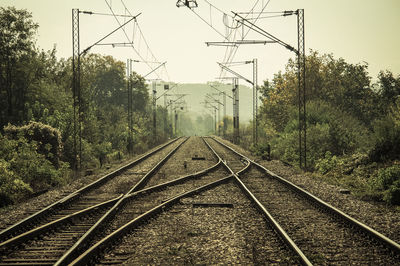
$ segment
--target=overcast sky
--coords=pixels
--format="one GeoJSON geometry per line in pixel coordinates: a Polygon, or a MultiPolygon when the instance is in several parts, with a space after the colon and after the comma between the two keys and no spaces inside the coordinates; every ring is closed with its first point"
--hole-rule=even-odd
{"type": "MultiPolygon", "coordinates": [[[[323,0],[271,0],[264,11],[274,11],[293,10],[305,8],[306,49],[312,48],[322,53],[333,53],[335,57],[342,57],[350,63],[368,62],[371,76],[375,79],[379,70],[388,69],[400,75],[400,14],[400,0],[337,0],[333,1],[323,0]]],[[[216,63],[224,58],[225,47],[206,47],[205,41],[223,41],[222,37],[206,24],[189,9],[176,7],[176,0],[123,0],[132,15],[141,13],[137,20],[153,53],[160,62],[167,61],[166,67],[168,75],[164,72],[159,73],[161,79],[178,82],[202,82],[211,81],[219,76],[219,68],[216,63]]],[[[33,13],[33,19],[40,25],[37,43],[39,47],[46,50],[51,49],[56,43],[59,58],[72,56],[71,23],[71,8],[104,13],[110,13],[110,9],[104,0],[0,0],[1,7],[13,5],[19,8],[24,8],[33,13]]],[[[293,53],[275,43],[265,45],[243,45],[238,49],[234,61],[250,60],[257,57],[259,64],[259,83],[266,78],[271,78],[278,70],[284,70],[284,66],[293,53]]],[[[114,17],[89,15],[81,14],[81,49],[86,48],[118,26],[114,17]]],[[[257,25],[292,45],[297,46],[296,16],[258,20],[257,25]]],[[[223,14],[211,8],[205,0],[197,0],[199,6],[195,11],[206,20],[212,19],[213,25],[224,34],[226,29],[223,23],[223,14]]],[[[209,0],[209,2],[228,14],[232,11],[249,11],[257,0],[209,0]]],[[[130,47],[116,48],[97,46],[90,51],[103,54],[109,54],[125,62],[127,58],[140,59],[138,55],[130,47]]],[[[143,42],[136,37],[135,46],[143,58],[150,58],[143,42]]],[[[112,36],[103,42],[128,42],[122,31],[112,36]]],[[[109,0],[115,13],[124,14],[125,12],[120,0],[109,0]]],[[[143,63],[135,63],[134,69],[144,76],[151,69],[143,63]]],[[[251,65],[246,65],[235,69],[251,79],[251,65]]],[[[245,39],[266,40],[262,36],[251,33],[245,39]]],[[[259,0],[255,10],[259,11],[268,0],[259,0]]],[[[134,27],[125,27],[129,37],[134,35],[134,27]]]]}

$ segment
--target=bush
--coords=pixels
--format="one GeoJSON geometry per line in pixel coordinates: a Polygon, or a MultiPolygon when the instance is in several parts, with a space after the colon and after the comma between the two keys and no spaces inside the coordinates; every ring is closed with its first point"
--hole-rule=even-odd
{"type": "Polygon", "coordinates": [[[21,135],[30,142],[35,141],[38,145],[37,152],[44,155],[54,166],[58,167],[61,154],[62,148],[61,134],[59,130],[47,125],[43,124],[39,122],[30,122],[29,124],[24,126],[18,127],[10,124],[4,128],[5,135],[13,139],[18,139],[21,135]]]}
{"type": "Polygon", "coordinates": [[[21,136],[17,139],[9,139],[0,135],[0,190],[1,198],[6,200],[6,203],[14,202],[19,199],[24,197],[32,192],[36,192],[63,183],[68,172],[69,164],[60,161],[58,169],[42,154],[38,153],[38,146],[36,141],[29,141],[21,136]]]}
{"type": "MultiPolygon", "coordinates": [[[[342,155],[365,150],[368,146],[367,142],[368,136],[367,129],[357,119],[321,100],[309,102],[307,106],[307,163],[309,170],[313,170],[319,160],[324,159],[327,151],[334,155],[342,155]]],[[[290,112],[290,119],[283,132],[271,141],[274,156],[286,161],[294,163],[298,163],[299,154],[298,127],[299,129],[297,108],[293,108],[290,112]]]]}
{"type": "Polygon", "coordinates": [[[339,164],[340,160],[334,155],[332,157],[332,153],[329,151],[328,150],[325,154],[325,157],[321,159],[318,159],[316,163],[316,168],[320,173],[325,174],[332,170],[333,169],[339,164]]]}
{"type": "Polygon", "coordinates": [[[3,159],[0,159],[0,207],[2,207],[12,203],[22,197],[32,192],[31,187],[17,176],[16,176],[14,172],[10,170],[10,164],[3,159]]]}
{"type": "Polygon", "coordinates": [[[378,170],[375,176],[370,179],[370,185],[372,190],[380,193],[383,200],[389,203],[393,204],[400,205],[400,165],[393,165],[393,166],[381,169],[378,170]]]}
{"type": "Polygon", "coordinates": [[[375,121],[373,125],[374,131],[374,135],[375,145],[371,150],[369,156],[372,161],[377,162],[400,159],[400,152],[399,154],[400,146],[400,97],[397,101],[390,106],[388,115],[382,119],[375,121]]]}

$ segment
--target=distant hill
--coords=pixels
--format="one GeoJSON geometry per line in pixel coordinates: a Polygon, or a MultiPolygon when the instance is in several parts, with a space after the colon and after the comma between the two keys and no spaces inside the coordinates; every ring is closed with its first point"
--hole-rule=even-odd
{"type": "MultiPolygon", "coordinates": [[[[205,101],[205,96],[208,92],[210,94],[219,93],[209,85],[202,83],[185,83],[183,84],[178,84],[178,86],[172,89],[168,94],[188,94],[183,98],[186,102],[186,105],[188,113],[206,114],[211,112],[206,109],[202,103],[205,101]]],[[[246,86],[240,85],[239,90],[239,112],[241,124],[248,121],[252,118],[252,89],[246,86]]],[[[232,97],[232,85],[221,84],[218,88],[222,91],[225,91],[227,94],[226,101],[227,105],[226,112],[228,116],[232,116],[232,99],[228,97],[228,95],[232,97]]],[[[164,86],[157,86],[157,96],[160,96],[164,91],[164,86]]],[[[162,97],[157,101],[157,105],[164,106],[164,101],[162,97]]],[[[223,102],[222,96],[212,95],[216,98],[223,102]]],[[[222,118],[223,113],[223,109],[221,105],[221,109],[220,113],[222,118]]],[[[173,100],[173,97],[168,98],[173,100]]]]}

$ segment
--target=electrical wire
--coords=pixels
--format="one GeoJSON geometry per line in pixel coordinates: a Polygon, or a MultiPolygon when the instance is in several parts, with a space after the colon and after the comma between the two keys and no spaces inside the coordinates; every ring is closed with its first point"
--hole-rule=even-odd
{"type": "MultiPolygon", "coordinates": [[[[147,48],[147,52],[150,52],[151,56],[152,56],[152,60],[156,62],[158,61],[154,54],[150,48],[150,47],[140,27],[138,22],[135,19],[136,30],[138,30],[143,40],[144,41],[147,48]]],[[[171,80],[165,64],[163,66],[163,70],[165,71],[167,78],[168,82],[171,82],[171,80]]],[[[121,2],[125,9],[130,15],[132,13],[127,8],[123,0],[121,0],[121,2]]]]}
{"type": "MultiPolygon", "coordinates": [[[[235,48],[232,48],[231,51],[230,55],[226,61],[222,63],[228,63],[232,62],[236,54],[239,47],[235,48]]],[[[255,19],[254,23],[256,23],[256,22],[261,15],[262,11],[263,13],[266,7],[267,7],[271,0],[268,0],[266,4],[263,6],[261,12],[257,15],[259,16],[255,19]]],[[[244,39],[248,34],[250,32],[251,28],[249,28],[242,38],[241,40],[245,40],[244,39]]],[[[255,7],[259,1],[257,1],[255,5],[253,7],[250,12],[253,12],[255,7]]],[[[221,73],[226,73],[226,71],[222,71],[221,69],[221,73]]]]}
{"type": "MultiPolygon", "coordinates": [[[[142,56],[137,50],[134,46],[133,44],[131,46],[132,48],[142,61],[146,61],[142,56]]],[[[122,27],[123,32],[129,43],[133,43],[127,34],[125,29],[123,28],[122,27]]],[[[111,5],[109,4],[107,0],[105,0],[106,3],[112,13],[114,14],[114,12],[111,5]]],[[[115,19],[120,26],[121,26],[121,24],[119,20],[115,15],[114,17],[115,19]]],[[[149,65],[151,64],[146,63],[148,67],[152,70],[155,70],[149,65]]],[[[157,77],[160,78],[159,74],[156,72],[157,77]]]]}

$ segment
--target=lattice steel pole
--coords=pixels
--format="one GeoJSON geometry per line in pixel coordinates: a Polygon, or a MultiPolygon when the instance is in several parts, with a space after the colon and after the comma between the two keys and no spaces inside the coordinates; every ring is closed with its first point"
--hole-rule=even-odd
{"type": "Polygon", "coordinates": [[[258,72],[257,65],[257,59],[253,59],[253,144],[256,145],[257,145],[258,141],[257,132],[258,123],[257,122],[257,111],[258,107],[257,102],[257,70],[258,72]]]}
{"type": "Polygon", "coordinates": [[[298,9],[296,13],[297,13],[298,39],[298,55],[297,53],[298,61],[298,87],[299,117],[299,153],[300,157],[299,159],[300,167],[307,170],[307,151],[306,132],[307,128],[306,121],[306,95],[305,72],[306,68],[305,61],[305,40],[304,17],[304,9],[298,9]]]}
{"type": "Polygon", "coordinates": [[[157,143],[157,120],[156,122],[157,117],[156,110],[157,112],[156,103],[156,92],[157,94],[156,86],[156,82],[154,81],[152,82],[153,98],[153,128],[154,142],[157,143]]]}
{"type": "Polygon", "coordinates": [[[233,122],[234,132],[233,130],[234,136],[234,140],[235,144],[239,144],[240,140],[239,131],[239,91],[238,78],[233,78],[233,122]]]}
{"type": "Polygon", "coordinates": [[[226,128],[227,130],[226,125],[226,92],[223,92],[223,136],[225,139],[226,135],[226,128]]]}
{"type": "Polygon", "coordinates": [[[74,169],[76,170],[80,168],[81,158],[81,141],[80,110],[81,112],[80,103],[80,99],[81,95],[80,90],[80,49],[79,26],[79,9],[72,9],[72,44],[73,50],[72,65],[73,79],[72,83],[73,101],[73,114],[74,124],[73,141],[74,163],[74,169]],[[79,160],[78,158],[77,133],[79,137],[79,160]]]}

